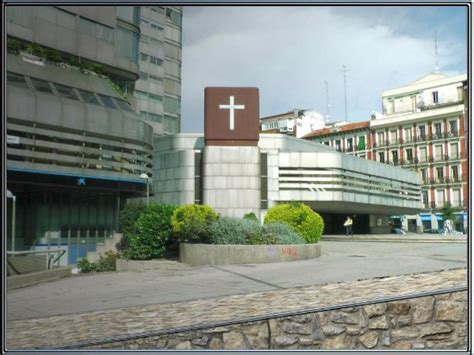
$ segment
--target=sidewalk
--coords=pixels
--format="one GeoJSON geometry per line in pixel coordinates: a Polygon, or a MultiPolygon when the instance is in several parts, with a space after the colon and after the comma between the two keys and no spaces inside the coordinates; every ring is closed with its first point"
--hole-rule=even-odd
{"type": "Polygon", "coordinates": [[[406,235],[394,234],[369,234],[348,236],[342,235],[332,235],[322,236],[322,241],[358,241],[363,242],[368,241],[372,242],[377,241],[383,242],[416,243],[467,243],[467,235],[465,234],[453,235],[444,237],[444,234],[425,234],[407,233],[406,235]]]}

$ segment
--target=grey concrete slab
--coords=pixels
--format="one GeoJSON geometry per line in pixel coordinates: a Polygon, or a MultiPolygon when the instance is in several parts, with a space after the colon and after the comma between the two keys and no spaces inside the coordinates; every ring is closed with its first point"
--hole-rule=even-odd
{"type": "Polygon", "coordinates": [[[235,294],[240,294],[340,281],[345,281],[464,267],[467,265],[467,243],[418,243],[415,248],[413,243],[330,241],[321,241],[322,253],[321,257],[313,260],[255,265],[234,265],[215,267],[184,267],[139,273],[128,272],[114,273],[101,273],[77,276],[15,290],[7,291],[7,307],[8,319],[25,319],[133,306],[186,301],[235,294]]]}

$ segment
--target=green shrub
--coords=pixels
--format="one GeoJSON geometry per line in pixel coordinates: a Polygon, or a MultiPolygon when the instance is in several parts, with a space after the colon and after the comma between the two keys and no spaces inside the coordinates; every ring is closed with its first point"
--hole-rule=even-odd
{"type": "Polygon", "coordinates": [[[129,241],[129,246],[124,252],[125,257],[137,260],[147,260],[155,258],[161,258],[165,250],[165,243],[172,233],[171,220],[175,207],[173,206],[161,204],[152,204],[145,211],[141,213],[134,227],[135,233],[127,237],[129,241]]]}
{"type": "Polygon", "coordinates": [[[263,232],[265,235],[269,235],[273,237],[275,241],[275,244],[305,244],[306,242],[304,238],[294,231],[286,224],[276,222],[272,223],[266,224],[263,225],[263,232]]]}
{"type": "Polygon", "coordinates": [[[250,212],[246,214],[243,217],[243,219],[255,221],[259,222],[257,221],[259,221],[257,217],[254,212],[250,212]]]}
{"type": "Polygon", "coordinates": [[[77,262],[77,268],[78,268],[84,273],[88,273],[96,270],[96,264],[91,262],[85,258],[83,258],[77,262]]]}
{"type": "Polygon", "coordinates": [[[193,204],[189,205],[185,205],[180,207],[175,210],[171,219],[171,223],[173,231],[179,240],[182,242],[208,243],[210,235],[209,230],[211,223],[218,219],[218,216],[212,208],[206,205],[196,205],[193,204]]]}
{"type": "Polygon", "coordinates": [[[286,224],[294,231],[303,237],[307,243],[316,243],[319,241],[324,229],[324,222],[321,216],[310,208],[302,203],[292,203],[290,204],[281,204],[274,206],[268,210],[264,220],[265,224],[276,222],[280,222],[286,224]]]}
{"type": "Polygon", "coordinates": [[[139,201],[140,202],[135,202],[127,203],[124,207],[120,212],[119,221],[119,229],[123,235],[119,243],[115,244],[118,251],[124,251],[129,248],[129,236],[133,235],[137,233],[136,223],[141,214],[145,211],[147,207],[143,202],[139,201]]]}
{"type": "Polygon", "coordinates": [[[251,220],[227,217],[222,217],[214,222],[209,226],[210,240],[209,240],[211,244],[250,244],[252,240],[261,234],[261,227],[259,223],[251,220]]]}
{"type": "Polygon", "coordinates": [[[96,268],[94,269],[98,272],[107,271],[114,271],[116,270],[116,266],[115,262],[116,260],[119,256],[119,254],[112,251],[105,252],[105,256],[100,255],[100,256],[99,260],[94,264],[96,264],[96,268]]]}

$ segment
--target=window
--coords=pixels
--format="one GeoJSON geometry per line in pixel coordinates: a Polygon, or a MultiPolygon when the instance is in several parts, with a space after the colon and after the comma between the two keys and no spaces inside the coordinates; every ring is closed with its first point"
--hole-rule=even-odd
{"type": "Polygon", "coordinates": [[[96,97],[92,92],[84,90],[78,89],[79,92],[84,102],[93,104],[100,105],[96,97]]]}
{"type": "Polygon", "coordinates": [[[352,150],[353,152],[353,140],[354,139],[351,138],[347,139],[347,150],[351,152],[352,150]]]}
{"type": "Polygon", "coordinates": [[[406,160],[408,161],[412,161],[413,159],[413,151],[410,147],[409,149],[406,149],[406,160]]]}
{"type": "Polygon", "coordinates": [[[165,78],[164,81],[164,89],[166,93],[169,93],[175,95],[180,95],[181,93],[181,84],[177,81],[170,79],[165,78]]]}
{"type": "Polygon", "coordinates": [[[113,101],[111,97],[100,94],[98,94],[101,100],[105,106],[109,108],[115,109],[117,108],[113,101]]]}
{"type": "Polygon", "coordinates": [[[425,208],[429,206],[428,191],[424,190],[422,192],[422,201],[423,205],[425,208]]]}
{"type": "Polygon", "coordinates": [[[169,26],[168,25],[165,29],[165,38],[177,42],[181,42],[181,31],[175,28],[173,28],[169,26]]]}
{"type": "Polygon", "coordinates": [[[420,156],[419,154],[420,158],[421,163],[422,162],[426,162],[427,160],[427,148],[425,147],[421,147],[419,148],[420,156]]]}
{"type": "Polygon", "coordinates": [[[117,17],[125,21],[138,25],[139,23],[140,16],[139,11],[139,7],[129,6],[117,6],[117,17]]]}
{"type": "Polygon", "coordinates": [[[134,112],[130,105],[124,100],[116,98],[114,98],[114,100],[118,107],[124,111],[130,112],[134,112]]]}
{"type": "Polygon", "coordinates": [[[35,78],[31,78],[31,82],[32,82],[35,89],[35,90],[48,93],[53,94],[52,90],[48,82],[40,79],[35,78]]]}
{"type": "Polygon", "coordinates": [[[451,205],[454,207],[460,207],[461,205],[461,190],[459,189],[453,189],[451,192],[451,205]]]}
{"type": "Polygon", "coordinates": [[[437,206],[439,207],[443,207],[445,204],[445,191],[443,190],[437,190],[437,206]]]}
{"type": "Polygon", "coordinates": [[[138,46],[139,40],[138,33],[129,30],[124,28],[118,27],[116,32],[117,34],[116,47],[116,51],[119,56],[125,57],[130,59],[134,61],[138,61],[138,46]]]}
{"type": "Polygon", "coordinates": [[[436,145],[435,148],[435,158],[438,160],[442,160],[443,156],[443,149],[442,145],[436,145]]]}
{"type": "Polygon", "coordinates": [[[377,142],[379,145],[383,145],[384,143],[384,132],[378,132],[377,135],[377,142]]]}
{"type": "Polygon", "coordinates": [[[437,104],[438,102],[438,93],[437,91],[433,91],[432,94],[432,96],[433,104],[437,104]]]}
{"type": "Polygon", "coordinates": [[[399,162],[398,161],[398,151],[396,150],[394,150],[391,152],[392,156],[392,161],[395,163],[399,162]]]}
{"type": "Polygon", "coordinates": [[[442,135],[442,127],[441,123],[435,123],[434,128],[435,126],[435,134],[437,138],[440,138],[442,135]]]}
{"type": "Polygon", "coordinates": [[[90,35],[94,37],[96,36],[96,23],[92,21],[86,19],[82,17],[80,17],[79,22],[79,27],[80,31],[86,34],[90,35]]]}
{"type": "Polygon", "coordinates": [[[29,87],[24,76],[10,72],[8,72],[7,75],[7,80],[9,85],[11,85],[23,88],[29,89],[29,87]]]}
{"type": "Polygon", "coordinates": [[[442,167],[437,167],[436,170],[436,174],[437,180],[438,182],[442,182],[444,177],[444,168],[442,167]]]}
{"type": "Polygon", "coordinates": [[[180,77],[181,71],[181,66],[177,63],[172,62],[168,61],[166,61],[163,63],[164,73],[171,76],[180,77]]]}
{"type": "Polygon", "coordinates": [[[450,149],[451,159],[459,159],[459,156],[458,143],[451,143],[450,145],[450,149]]]}
{"type": "Polygon", "coordinates": [[[163,119],[164,118],[160,115],[155,114],[151,113],[148,113],[148,119],[152,121],[162,123],[163,119]]]}
{"type": "Polygon", "coordinates": [[[405,136],[405,140],[408,142],[411,142],[413,137],[412,136],[412,128],[405,128],[404,131],[405,136]]]}
{"type": "Polygon", "coordinates": [[[359,136],[358,141],[358,150],[365,150],[365,136],[359,136]]]}
{"type": "Polygon", "coordinates": [[[452,181],[457,182],[459,179],[459,173],[458,166],[451,166],[451,175],[452,181]]]}
{"type": "Polygon", "coordinates": [[[385,156],[384,152],[379,152],[379,162],[384,163],[385,161],[385,156]]]}
{"type": "Polygon", "coordinates": [[[336,140],[335,143],[336,149],[337,151],[341,151],[341,142],[340,140],[336,140]]]}
{"type": "Polygon", "coordinates": [[[148,95],[150,99],[161,102],[163,101],[163,97],[161,96],[149,93],[148,95]]]}
{"type": "Polygon", "coordinates": [[[194,179],[195,183],[194,196],[194,203],[199,205],[202,201],[202,180],[201,176],[202,172],[202,156],[201,152],[195,152],[194,155],[194,179]]]}
{"type": "Polygon", "coordinates": [[[59,84],[55,83],[53,84],[56,88],[56,89],[61,97],[62,97],[75,100],[79,100],[78,98],[71,87],[66,86],[59,84]]]}
{"type": "Polygon", "coordinates": [[[180,113],[180,100],[175,98],[165,96],[163,102],[164,111],[167,112],[172,113],[176,113],[174,114],[180,113]]]}
{"type": "Polygon", "coordinates": [[[423,126],[419,126],[418,128],[419,132],[419,135],[422,140],[425,140],[426,138],[426,128],[423,124],[423,126]]]}
{"type": "Polygon", "coordinates": [[[162,78],[151,75],[149,75],[149,81],[154,84],[158,85],[162,85],[161,84],[163,80],[162,78]]]}
{"type": "Polygon", "coordinates": [[[420,174],[422,181],[422,183],[427,183],[428,181],[427,169],[423,168],[425,169],[420,169],[420,174]]]}
{"type": "Polygon", "coordinates": [[[395,130],[391,130],[390,133],[390,142],[391,144],[396,143],[397,143],[398,139],[397,141],[397,131],[395,130]]]}
{"type": "Polygon", "coordinates": [[[168,115],[164,115],[164,125],[163,123],[164,129],[165,131],[175,133],[179,131],[179,119],[176,117],[175,117],[168,115]]]}
{"type": "Polygon", "coordinates": [[[454,120],[449,122],[450,126],[450,133],[454,135],[457,135],[458,129],[457,125],[457,121],[454,120]]]}
{"type": "Polygon", "coordinates": [[[181,60],[181,48],[178,47],[169,43],[165,43],[164,48],[165,55],[168,59],[169,58],[177,60],[181,60]]]}
{"type": "Polygon", "coordinates": [[[144,53],[140,53],[140,58],[143,62],[144,61],[148,62],[149,58],[149,56],[148,55],[144,53]]]}

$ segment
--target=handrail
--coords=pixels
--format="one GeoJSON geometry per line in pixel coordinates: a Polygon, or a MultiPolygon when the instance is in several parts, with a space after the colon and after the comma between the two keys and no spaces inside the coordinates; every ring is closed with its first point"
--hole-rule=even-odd
{"type": "Polygon", "coordinates": [[[58,249],[35,250],[15,251],[8,251],[7,249],[7,255],[15,256],[16,255],[40,254],[48,254],[49,256],[47,257],[46,262],[46,269],[48,270],[56,263],[57,263],[59,267],[59,261],[62,256],[66,253],[67,249],[58,248],[58,249]],[[58,253],[58,255],[53,261],[54,255],[49,255],[54,253],[58,253]]]}

